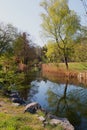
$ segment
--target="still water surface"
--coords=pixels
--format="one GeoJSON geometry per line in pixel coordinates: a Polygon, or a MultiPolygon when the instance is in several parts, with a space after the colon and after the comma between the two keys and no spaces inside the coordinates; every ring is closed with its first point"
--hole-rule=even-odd
{"type": "Polygon", "coordinates": [[[87,130],[87,88],[84,86],[72,84],[70,84],[66,79],[66,83],[60,83],[62,82],[56,83],[49,80],[45,80],[45,82],[42,78],[42,80],[35,80],[31,82],[31,86],[32,86],[28,93],[27,102],[38,101],[36,102],[40,103],[42,107],[54,114],[60,117],[64,117],[68,118],[69,121],[75,126],[75,130],[87,130]]]}

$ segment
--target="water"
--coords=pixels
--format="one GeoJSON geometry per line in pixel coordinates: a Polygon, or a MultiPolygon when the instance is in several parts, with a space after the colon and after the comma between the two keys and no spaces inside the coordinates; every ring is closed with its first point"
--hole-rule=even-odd
{"type": "Polygon", "coordinates": [[[35,80],[31,82],[31,86],[32,86],[28,93],[27,102],[31,102],[36,101],[41,104],[42,107],[54,114],[60,117],[64,117],[68,118],[69,121],[75,126],[75,130],[87,130],[87,88],[85,86],[72,84],[69,83],[67,79],[65,84],[60,82],[56,83],[49,80],[45,80],[45,82],[42,78],[42,80],[35,80]]]}

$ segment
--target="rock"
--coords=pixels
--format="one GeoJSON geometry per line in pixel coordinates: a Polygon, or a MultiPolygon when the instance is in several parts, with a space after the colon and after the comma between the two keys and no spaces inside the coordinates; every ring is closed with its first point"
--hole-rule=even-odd
{"type": "Polygon", "coordinates": [[[66,118],[58,118],[60,119],[56,118],[58,119],[51,119],[49,123],[51,125],[56,125],[60,124],[64,129],[65,130],[74,130],[74,128],[66,118]]]}
{"type": "Polygon", "coordinates": [[[18,103],[12,103],[13,106],[20,106],[20,104],[18,103]]]}
{"type": "Polygon", "coordinates": [[[45,118],[42,116],[41,117],[40,115],[39,120],[43,122],[45,121],[45,118]]]}
{"type": "Polygon", "coordinates": [[[20,103],[18,104],[22,105],[26,104],[24,100],[22,99],[18,93],[19,92],[15,92],[15,91],[11,93],[10,96],[12,102],[15,103],[20,103]]]}
{"type": "Polygon", "coordinates": [[[60,119],[58,117],[49,113],[46,114],[46,119],[60,119]]]}
{"type": "Polygon", "coordinates": [[[48,124],[52,125],[56,125],[60,124],[63,128],[65,130],[74,130],[74,128],[66,118],[59,118],[56,116],[49,113],[44,110],[44,111],[43,110],[43,107],[42,109],[40,105],[40,104],[36,102],[32,102],[32,103],[27,104],[25,108],[24,112],[29,112],[35,114],[33,113],[37,113],[35,112],[40,109],[40,111],[41,109],[44,113],[45,111],[46,113],[45,117],[46,115],[45,119],[43,116],[38,117],[40,121],[44,122],[43,123],[43,127],[44,126],[48,124]]]}
{"type": "Polygon", "coordinates": [[[19,98],[14,97],[16,98],[11,98],[11,101],[15,103],[19,103],[21,105],[25,104],[25,101],[22,99],[18,97],[19,98]]]}
{"type": "Polygon", "coordinates": [[[44,124],[44,126],[49,124],[49,122],[45,121],[44,124]]]}
{"type": "Polygon", "coordinates": [[[35,102],[31,103],[28,103],[30,104],[26,105],[24,112],[37,113],[35,112],[39,109],[41,109],[41,107],[39,103],[35,102]]]}
{"type": "Polygon", "coordinates": [[[64,130],[74,130],[74,128],[67,119],[68,118],[60,118],[56,116],[49,113],[46,115],[46,120],[50,120],[49,123],[49,124],[54,125],[58,125],[59,123],[62,127],[63,125],[64,130]]]}
{"type": "Polygon", "coordinates": [[[19,98],[19,95],[15,93],[13,93],[9,95],[11,96],[9,97],[14,98],[19,98]]]}

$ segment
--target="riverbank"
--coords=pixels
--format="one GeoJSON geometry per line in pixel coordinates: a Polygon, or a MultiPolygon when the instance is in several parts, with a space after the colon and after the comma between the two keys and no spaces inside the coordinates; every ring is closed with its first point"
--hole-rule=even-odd
{"type": "Polygon", "coordinates": [[[11,99],[4,97],[6,96],[1,95],[0,98],[0,129],[3,130],[51,130],[49,129],[56,130],[63,130],[63,129],[60,125],[56,126],[53,126],[53,127],[49,125],[48,124],[45,128],[42,123],[38,118],[38,116],[39,115],[40,116],[44,113],[39,112],[38,114],[37,116],[37,112],[36,114],[31,114],[28,112],[24,113],[24,110],[25,106],[16,106],[9,100],[11,99]]]}
{"type": "Polygon", "coordinates": [[[83,63],[69,63],[69,70],[66,70],[65,65],[64,63],[54,64],[53,63],[45,64],[42,65],[42,72],[46,78],[47,75],[53,75],[53,77],[65,78],[69,80],[69,79],[73,79],[77,80],[81,83],[83,83],[87,84],[87,62],[83,63]]]}

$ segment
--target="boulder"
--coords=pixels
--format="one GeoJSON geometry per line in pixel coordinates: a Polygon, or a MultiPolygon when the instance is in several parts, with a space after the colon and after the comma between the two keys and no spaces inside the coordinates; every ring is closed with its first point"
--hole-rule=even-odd
{"type": "Polygon", "coordinates": [[[30,103],[26,105],[24,112],[37,113],[35,112],[39,109],[41,109],[41,105],[39,103],[35,102],[31,103],[30,103]]]}
{"type": "Polygon", "coordinates": [[[9,95],[11,96],[9,97],[14,98],[19,98],[20,97],[17,93],[13,93],[9,95]]]}
{"type": "Polygon", "coordinates": [[[14,103],[19,103],[20,105],[24,105],[25,103],[26,102],[22,99],[18,97],[13,97],[15,98],[11,98],[11,101],[14,103]]]}
{"type": "Polygon", "coordinates": [[[56,125],[60,124],[64,129],[65,130],[74,130],[74,128],[66,118],[58,118],[56,119],[51,119],[49,123],[51,125],[56,125]]]}

